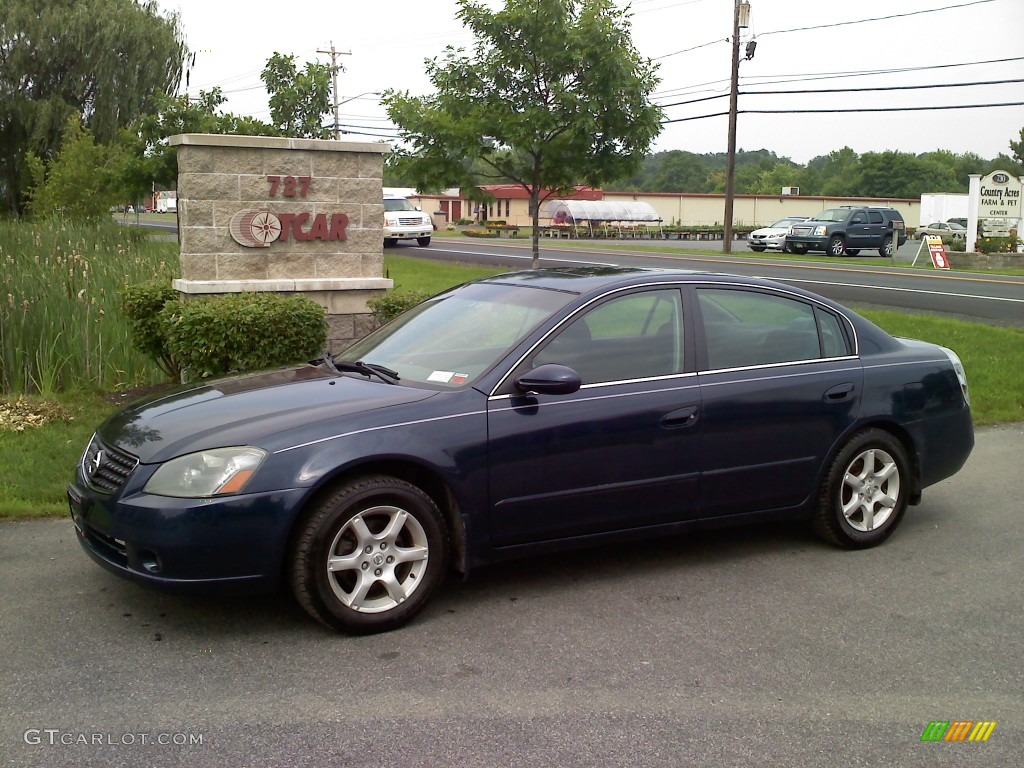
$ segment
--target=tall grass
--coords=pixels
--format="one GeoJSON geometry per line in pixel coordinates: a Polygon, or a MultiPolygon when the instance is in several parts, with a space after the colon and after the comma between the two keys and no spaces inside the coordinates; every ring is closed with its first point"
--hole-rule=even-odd
{"type": "Polygon", "coordinates": [[[177,244],[151,241],[144,231],[118,227],[114,222],[88,225],[59,220],[40,222],[0,221],[0,393],[50,394],[75,390],[112,390],[161,380],[159,369],[132,346],[129,326],[119,309],[119,291],[123,286],[158,278],[170,280],[177,271],[177,244]]]}

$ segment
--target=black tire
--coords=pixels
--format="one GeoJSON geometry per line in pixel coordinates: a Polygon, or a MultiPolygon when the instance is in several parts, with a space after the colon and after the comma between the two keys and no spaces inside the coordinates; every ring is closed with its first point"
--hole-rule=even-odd
{"type": "Polygon", "coordinates": [[[765,247],[761,246],[750,246],[751,251],[758,252],[758,253],[766,251],[765,247]]]}
{"type": "Polygon", "coordinates": [[[784,242],[782,246],[781,251],[783,253],[791,253],[791,249],[789,245],[789,244],[784,242]]]}
{"type": "Polygon", "coordinates": [[[881,246],[879,249],[879,254],[883,257],[892,257],[894,249],[893,246],[893,238],[887,235],[883,238],[881,246]]]}
{"type": "Polygon", "coordinates": [[[858,255],[860,253],[860,249],[846,249],[845,252],[847,255],[854,256],[858,255]]]}
{"type": "Polygon", "coordinates": [[[845,240],[840,236],[837,235],[830,238],[827,251],[830,256],[842,256],[845,252],[845,240]]]}
{"type": "Polygon", "coordinates": [[[904,514],[911,491],[910,465],[903,445],[887,431],[871,428],[852,437],[834,458],[820,490],[813,525],[816,533],[823,539],[846,549],[860,549],[879,545],[892,534],[904,514]],[[869,498],[858,501],[865,494],[869,498]]]}
{"type": "Polygon", "coordinates": [[[428,237],[423,237],[417,238],[417,242],[420,247],[425,247],[429,246],[431,241],[431,236],[426,236],[428,237]]]}
{"type": "Polygon", "coordinates": [[[799,255],[803,255],[807,253],[809,249],[804,245],[790,245],[789,247],[792,253],[799,255]]]}
{"type": "Polygon", "coordinates": [[[394,246],[397,242],[397,238],[384,238],[384,247],[394,246]]]}
{"type": "Polygon", "coordinates": [[[424,606],[446,573],[449,556],[449,535],[442,516],[433,500],[417,487],[391,476],[370,476],[340,486],[315,507],[300,524],[292,548],[288,572],[291,588],[299,604],[314,618],[331,628],[362,634],[392,630],[411,620],[424,606]],[[333,570],[327,565],[333,559],[338,567],[333,570]]]}

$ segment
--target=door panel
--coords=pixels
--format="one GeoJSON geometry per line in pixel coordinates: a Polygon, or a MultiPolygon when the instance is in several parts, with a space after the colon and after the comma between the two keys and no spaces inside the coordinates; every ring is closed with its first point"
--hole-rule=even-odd
{"type": "Polygon", "coordinates": [[[540,395],[509,389],[489,400],[489,461],[493,541],[498,547],[647,526],[684,519],[695,514],[698,492],[699,388],[694,374],[687,374],[681,292],[675,287],[629,291],[595,303],[568,321],[521,363],[517,374],[550,364],[569,366],[580,375],[583,387],[570,395],[540,395]]]}
{"type": "Polygon", "coordinates": [[[796,506],[816,491],[819,469],[837,438],[857,418],[862,388],[862,368],[853,356],[851,340],[840,317],[799,297],[764,291],[740,289],[702,288],[696,290],[703,344],[698,344],[698,376],[701,386],[701,513],[710,516],[796,506]]]}

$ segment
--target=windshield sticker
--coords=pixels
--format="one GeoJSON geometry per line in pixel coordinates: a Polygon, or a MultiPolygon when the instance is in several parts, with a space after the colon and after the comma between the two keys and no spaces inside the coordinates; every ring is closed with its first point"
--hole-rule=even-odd
{"type": "Polygon", "coordinates": [[[452,377],[456,375],[454,372],[442,371],[433,371],[428,377],[426,381],[442,383],[448,383],[451,381],[452,377]]]}
{"type": "Polygon", "coordinates": [[[464,373],[455,373],[451,378],[449,383],[455,385],[460,385],[464,383],[469,379],[469,375],[464,373]]]}

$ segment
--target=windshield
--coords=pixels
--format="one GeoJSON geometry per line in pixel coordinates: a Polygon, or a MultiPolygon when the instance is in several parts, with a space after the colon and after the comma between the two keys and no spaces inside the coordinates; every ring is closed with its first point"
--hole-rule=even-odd
{"type": "Polygon", "coordinates": [[[410,310],[338,355],[338,360],[385,366],[398,374],[402,384],[415,383],[450,388],[471,384],[500,360],[517,344],[557,310],[573,299],[575,294],[530,287],[483,283],[463,286],[429,300],[410,310]]]}
{"type": "Polygon", "coordinates": [[[839,222],[844,221],[848,218],[850,211],[849,209],[837,208],[832,209],[827,209],[811,218],[812,220],[817,221],[839,222]]]}
{"type": "Polygon", "coordinates": [[[385,211],[414,211],[419,210],[407,199],[401,198],[399,199],[384,199],[383,202],[385,211]]]}
{"type": "Polygon", "coordinates": [[[804,217],[788,217],[779,220],[772,224],[770,228],[788,228],[793,224],[804,220],[804,217]]]}

